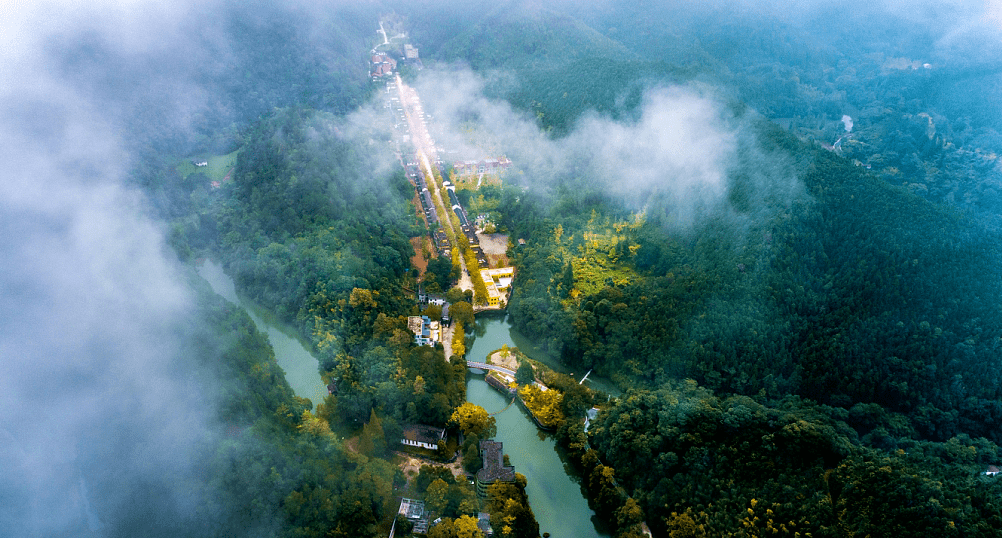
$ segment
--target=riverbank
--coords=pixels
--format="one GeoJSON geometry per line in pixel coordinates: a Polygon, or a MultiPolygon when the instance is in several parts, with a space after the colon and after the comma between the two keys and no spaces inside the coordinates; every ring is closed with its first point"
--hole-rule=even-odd
{"type": "Polygon", "coordinates": [[[211,260],[205,260],[196,266],[196,272],[207,281],[214,292],[232,303],[242,307],[249,315],[259,330],[266,333],[274,351],[276,361],[282,369],[286,379],[297,396],[308,398],[315,405],[323,402],[328,394],[327,388],[320,375],[318,361],[310,352],[307,346],[297,336],[295,330],[278,320],[268,311],[239,296],[236,292],[234,282],[223,270],[221,265],[211,260]]]}
{"type": "MultiPolygon", "coordinates": [[[[503,443],[505,452],[517,472],[526,476],[528,501],[540,525],[540,532],[549,532],[553,538],[603,538],[609,535],[599,530],[601,524],[596,518],[580,485],[582,479],[575,474],[574,467],[559,448],[553,435],[541,430],[522,406],[509,405],[510,400],[488,383],[486,374],[467,373],[467,401],[477,404],[494,416],[497,424],[497,434],[495,438],[503,443]]],[[[506,345],[514,349],[511,328],[504,313],[478,315],[468,355],[478,361],[483,360],[506,345]]]]}
{"type": "Polygon", "coordinates": [[[517,472],[527,477],[526,495],[539,524],[540,533],[549,532],[552,538],[607,538],[609,535],[598,530],[594,512],[590,508],[579,484],[581,478],[567,472],[570,468],[562,458],[554,438],[548,434],[540,432],[527,413],[518,406],[508,406],[507,400],[487,384],[482,375],[470,374],[467,381],[467,400],[481,406],[495,417],[498,432],[495,439],[503,443],[504,451],[517,472]]]}
{"type": "Polygon", "coordinates": [[[516,400],[521,408],[526,412],[529,417],[540,430],[549,433],[556,432],[556,426],[546,426],[543,422],[526,403],[520,394],[516,393],[516,400]]]}

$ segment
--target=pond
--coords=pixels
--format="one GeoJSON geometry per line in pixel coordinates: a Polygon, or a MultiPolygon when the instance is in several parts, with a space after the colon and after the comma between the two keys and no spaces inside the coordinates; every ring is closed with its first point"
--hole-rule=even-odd
{"type": "MultiPolygon", "coordinates": [[[[594,512],[589,508],[576,476],[569,475],[550,435],[540,431],[518,404],[507,407],[508,401],[484,381],[484,376],[471,374],[467,380],[467,400],[483,407],[490,413],[496,413],[497,436],[516,471],[526,476],[528,500],[540,525],[540,533],[549,532],[553,538],[605,537],[609,535],[596,530],[594,512]]],[[[483,360],[488,353],[499,348],[504,344],[514,345],[509,324],[501,317],[477,319],[479,335],[467,351],[470,360],[483,360]]],[[[519,346],[525,352],[535,359],[531,351],[519,346]]]]}
{"type": "Polygon", "coordinates": [[[243,307],[251,317],[258,329],[266,333],[274,350],[276,360],[284,371],[287,380],[297,396],[309,398],[314,405],[322,403],[328,392],[320,376],[318,361],[296,336],[295,330],[275,318],[269,312],[247,300],[238,296],[233,282],[218,263],[207,260],[196,268],[199,275],[206,280],[217,294],[233,303],[243,307]]]}

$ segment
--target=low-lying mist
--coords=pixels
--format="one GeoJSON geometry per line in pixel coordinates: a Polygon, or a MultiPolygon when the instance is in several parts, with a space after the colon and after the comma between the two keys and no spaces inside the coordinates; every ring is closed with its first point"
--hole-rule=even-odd
{"type": "Polygon", "coordinates": [[[663,211],[664,221],[675,230],[688,230],[708,218],[755,214],[767,205],[785,204],[802,194],[801,186],[781,157],[766,155],[754,133],[753,122],[760,118],[753,112],[731,105],[712,88],[695,85],[650,86],[637,110],[623,110],[621,121],[592,111],[581,116],[566,136],[554,137],[539,128],[536,119],[504,102],[484,97],[485,79],[465,70],[425,71],[415,83],[430,118],[429,125],[444,160],[478,159],[506,154],[517,171],[509,174],[510,181],[544,194],[563,188],[590,190],[619,201],[636,211],[663,211]],[[742,193],[737,203],[734,194],[739,187],[742,193]]]}
{"type": "MultiPolygon", "coordinates": [[[[1,23],[4,47],[0,57],[0,156],[6,164],[0,175],[0,352],[4,362],[0,393],[0,534],[11,536],[170,536],[207,534],[216,514],[199,513],[208,494],[207,461],[215,438],[217,386],[200,354],[215,352],[191,347],[196,303],[185,272],[165,242],[165,226],[154,217],[156,211],[131,177],[150,141],[171,149],[171,141],[197,137],[199,115],[228,100],[203,83],[212,77],[213,53],[233,49],[223,29],[226,11],[220,3],[156,5],[149,2],[79,6],[61,1],[11,5],[1,23]]],[[[224,109],[217,117],[233,117],[224,109]]]]}

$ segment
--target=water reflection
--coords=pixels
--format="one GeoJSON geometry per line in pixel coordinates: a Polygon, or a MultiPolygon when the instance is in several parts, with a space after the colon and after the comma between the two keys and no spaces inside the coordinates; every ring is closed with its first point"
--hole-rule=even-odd
{"type": "Polygon", "coordinates": [[[319,368],[317,360],[296,336],[294,329],[277,320],[268,312],[249,301],[238,296],[233,282],[219,264],[207,260],[197,268],[198,274],[209,283],[213,290],[219,295],[233,303],[244,307],[258,328],[267,334],[275,354],[276,360],[284,371],[287,380],[297,396],[309,398],[314,405],[323,401],[327,394],[327,390],[319,374],[319,368]]]}
{"type": "MultiPolygon", "coordinates": [[[[471,334],[475,339],[466,356],[471,360],[485,360],[487,353],[498,349],[504,344],[515,347],[532,359],[544,364],[555,371],[561,373],[566,374],[580,381],[589,372],[585,371],[574,371],[558,360],[552,358],[513,327],[509,317],[504,313],[485,312],[478,315],[471,334]]],[[[584,382],[592,389],[601,391],[614,397],[620,397],[622,392],[611,380],[598,376],[593,371],[584,382]]]]}
{"type": "MultiPolygon", "coordinates": [[[[528,477],[527,493],[530,504],[540,525],[540,532],[549,532],[553,538],[602,537],[609,536],[596,528],[596,517],[582,491],[579,478],[561,455],[552,436],[539,430],[524,411],[517,405],[507,407],[508,401],[484,381],[484,376],[470,374],[467,383],[467,400],[483,407],[490,413],[496,413],[497,435],[517,472],[528,477]]],[[[469,348],[468,359],[481,360],[504,344],[511,346],[517,342],[511,337],[516,334],[502,315],[490,317],[478,317],[474,330],[475,340],[469,348]]],[[[535,360],[539,355],[530,349],[527,353],[535,360]]]]}

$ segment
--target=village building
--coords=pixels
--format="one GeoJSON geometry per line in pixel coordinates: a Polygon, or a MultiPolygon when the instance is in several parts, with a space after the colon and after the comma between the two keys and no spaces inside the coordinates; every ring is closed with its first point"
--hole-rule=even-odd
{"type": "Polygon", "coordinates": [[[442,306],[444,307],[447,303],[444,295],[438,294],[427,293],[424,288],[423,284],[419,284],[417,300],[421,304],[442,306]]]}
{"type": "Polygon", "coordinates": [[[373,53],[370,59],[371,63],[370,75],[374,79],[393,74],[393,73],[397,66],[396,60],[384,53],[373,53]]]}
{"type": "Polygon", "coordinates": [[[502,442],[488,439],[480,441],[479,445],[484,466],[476,474],[476,487],[479,498],[487,498],[487,491],[488,487],[498,481],[507,482],[514,482],[515,478],[514,467],[505,465],[503,455],[503,446],[502,442]]]}
{"type": "Polygon", "coordinates": [[[441,256],[449,256],[451,253],[451,244],[445,232],[441,230],[434,231],[435,246],[441,256]]]}
{"type": "Polygon", "coordinates": [[[480,274],[487,290],[488,295],[487,299],[490,306],[501,306],[511,285],[514,275],[514,267],[504,267],[493,269],[481,269],[480,274]]]}
{"type": "Polygon", "coordinates": [[[470,176],[484,174],[496,175],[501,173],[508,169],[511,165],[511,161],[504,155],[497,159],[486,159],[477,161],[473,160],[461,161],[457,161],[453,163],[453,169],[458,176],[470,176]]]}
{"type": "Polygon", "coordinates": [[[401,444],[408,446],[423,448],[430,450],[436,450],[440,441],[444,441],[446,437],[446,433],[444,429],[434,427],[425,425],[406,425],[403,430],[401,444]]]}
{"type": "Polygon", "coordinates": [[[420,316],[408,316],[408,328],[415,336],[415,344],[422,345],[432,346],[441,341],[441,327],[440,322],[430,320],[429,316],[424,315],[420,316]]]}
{"type": "Polygon", "coordinates": [[[489,518],[489,513],[485,512],[479,512],[478,515],[477,527],[485,536],[490,537],[494,535],[493,529],[490,525],[489,518]]]}
{"type": "Polygon", "coordinates": [[[485,377],[486,383],[501,393],[506,395],[510,398],[515,397],[517,385],[513,376],[507,373],[499,371],[490,370],[485,377]]]}
{"type": "Polygon", "coordinates": [[[598,407],[593,407],[586,412],[586,416],[584,420],[584,431],[587,432],[590,426],[591,422],[597,418],[599,411],[598,407]]]}

